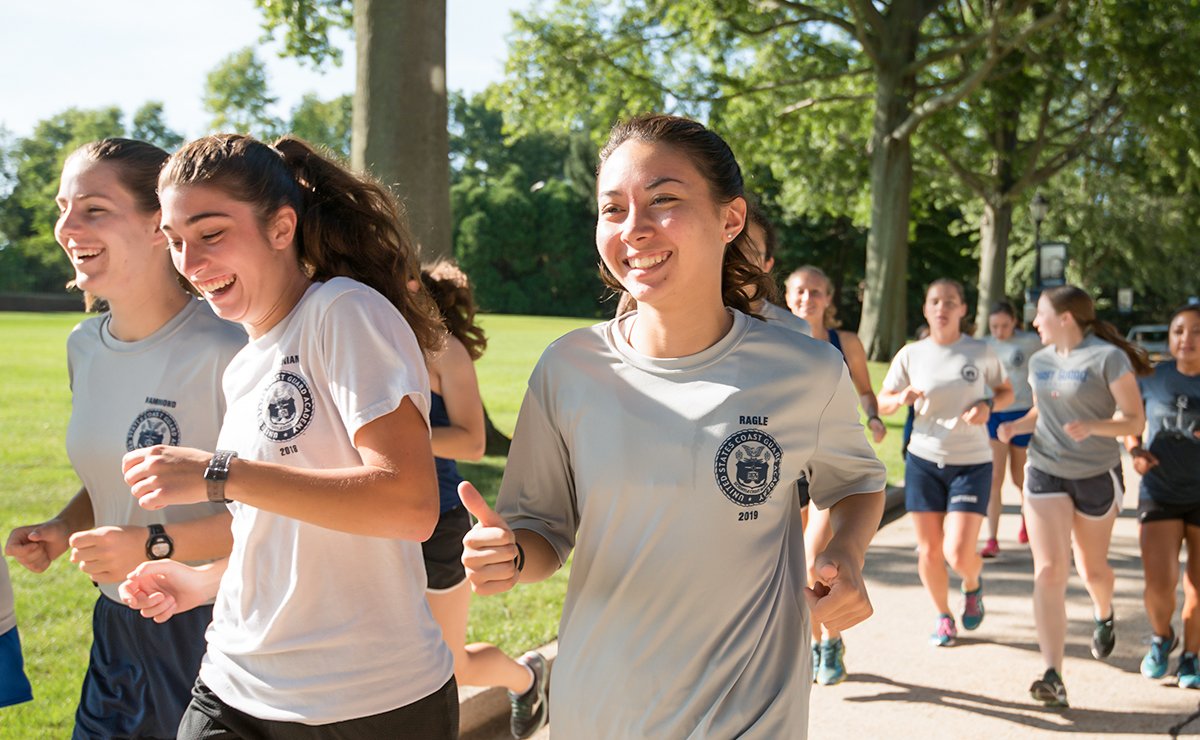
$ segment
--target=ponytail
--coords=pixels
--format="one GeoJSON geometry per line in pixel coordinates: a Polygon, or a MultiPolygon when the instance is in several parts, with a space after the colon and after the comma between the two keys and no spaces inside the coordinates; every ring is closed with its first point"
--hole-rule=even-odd
{"type": "Polygon", "coordinates": [[[479,360],[487,347],[487,338],[482,328],[475,320],[477,310],[468,278],[456,264],[448,260],[441,260],[421,269],[421,281],[439,310],[445,329],[463,344],[472,360],[479,360]]]}
{"type": "Polygon", "coordinates": [[[414,333],[422,350],[430,353],[441,346],[444,331],[432,301],[425,291],[407,291],[408,280],[417,278],[416,247],[392,193],[368,175],[352,172],[322,155],[301,139],[285,135],[271,147],[246,135],[219,134],[192,141],[170,157],[159,178],[159,189],[175,185],[200,185],[219,188],[235,199],[253,205],[262,223],[281,207],[290,206],[297,212],[296,253],[302,270],[314,281],[326,281],[334,277],[348,277],[375,289],[397,308],[414,333]]]}
{"type": "Polygon", "coordinates": [[[1108,322],[1095,319],[1086,328],[1099,338],[1116,346],[1127,355],[1137,376],[1146,376],[1153,373],[1153,366],[1145,349],[1130,342],[1123,336],[1115,326],[1108,322]]]}

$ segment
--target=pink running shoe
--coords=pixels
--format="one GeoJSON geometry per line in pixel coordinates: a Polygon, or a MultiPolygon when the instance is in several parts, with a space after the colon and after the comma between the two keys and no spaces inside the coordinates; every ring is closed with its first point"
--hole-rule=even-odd
{"type": "Polygon", "coordinates": [[[984,546],[980,551],[980,557],[988,559],[994,558],[999,554],[1000,550],[998,542],[995,538],[989,538],[986,542],[984,546]]]}
{"type": "Polygon", "coordinates": [[[1028,544],[1029,540],[1028,536],[1025,522],[1024,517],[1022,517],[1020,529],[1018,533],[1017,539],[1020,544],[1028,544]]]}
{"type": "Polygon", "coordinates": [[[935,631],[931,636],[931,644],[936,647],[950,647],[956,645],[957,631],[955,622],[952,616],[948,614],[940,614],[937,619],[935,631]]]}

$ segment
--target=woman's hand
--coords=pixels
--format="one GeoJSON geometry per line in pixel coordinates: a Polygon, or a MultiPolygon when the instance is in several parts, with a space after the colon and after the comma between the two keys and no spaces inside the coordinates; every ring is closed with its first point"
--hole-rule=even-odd
{"type": "Polygon", "coordinates": [[[515,535],[504,519],[489,506],[471,483],[465,481],[459,485],[458,493],[465,507],[478,521],[463,539],[464,548],[462,562],[474,592],[484,595],[500,593],[510,590],[518,581],[520,574],[516,567],[517,550],[515,535]]]}
{"type": "Polygon", "coordinates": [[[873,612],[861,569],[852,558],[830,547],[816,556],[813,570],[817,579],[812,587],[805,587],[804,595],[814,624],[822,624],[832,630],[843,631],[869,618],[873,612]]]}
{"type": "Polygon", "coordinates": [[[43,573],[53,561],[68,549],[70,532],[66,523],[60,519],[56,518],[38,524],[17,527],[10,533],[4,550],[6,555],[12,557],[23,566],[34,573],[43,573]]]}
{"type": "Polygon", "coordinates": [[[118,583],[124,580],[126,574],[146,559],[146,543],[149,536],[148,528],[140,526],[104,526],[78,532],[70,536],[69,541],[71,548],[70,560],[97,583],[118,583]]]}
{"type": "Polygon", "coordinates": [[[1130,449],[1130,454],[1132,458],[1132,464],[1136,472],[1140,475],[1146,475],[1149,470],[1157,466],[1159,462],[1156,456],[1148,450],[1140,446],[1130,449]]]}
{"type": "Polygon", "coordinates": [[[887,431],[885,424],[876,416],[869,418],[867,424],[868,428],[871,433],[873,441],[878,444],[885,438],[887,431]]]}
{"type": "Polygon", "coordinates": [[[1014,432],[1012,422],[1004,422],[997,426],[997,439],[1004,444],[1010,444],[1012,440],[1016,435],[1014,432]]]}
{"type": "Polygon", "coordinates": [[[156,510],[172,505],[207,502],[207,485],[203,475],[214,453],[197,449],[157,445],[132,451],[125,455],[122,462],[125,481],[143,509],[156,510]]]}
{"type": "Polygon", "coordinates": [[[203,604],[215,596],[220,577],[228,561],[217,561],[223,565],[217,572],[213,564],[197,567],[191,567],[173,560],[145,561],[135,568],[118,587],[119,595],[125,604],[158,623],[164,623],[176,614],[187,611],[203,604]]]}
{"type": "Polygon", "coordinates": [[[1065,423],[1062,427],[1065,433],[1078,443],[1093,435],[1093,430],[1090,421],[1076,420],[1065,423]]]}

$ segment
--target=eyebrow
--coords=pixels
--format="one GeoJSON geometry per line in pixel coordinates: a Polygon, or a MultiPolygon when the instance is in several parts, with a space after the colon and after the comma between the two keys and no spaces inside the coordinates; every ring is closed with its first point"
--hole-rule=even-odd
{"type": "MultiPolygon", "coordinates": [[[[191,225],[203,219],[215,217],[222,217],[231,218],[229,214],[222,212],[203,212],[187,218],[184,225],[191,225]]],[[[174,227],[169,224],[163,223],[160,227],[165,230],[174,230],[174,227]]]]}
{"type": "MultiPolygon", "coordinates": [[[[673,177],[663,176],[652,180],[644,186],[644,190],[652,190],[666,183],[677,183],[683,185],[687,185],[682,180],[673,177]]],[[[600,193],[601,196],[607,197],[619,195],[619,191],[610,190],[600,193]]]]}

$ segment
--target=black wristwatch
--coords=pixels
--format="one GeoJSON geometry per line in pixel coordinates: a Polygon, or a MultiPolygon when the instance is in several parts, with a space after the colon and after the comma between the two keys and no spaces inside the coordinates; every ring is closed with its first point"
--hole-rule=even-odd
{"type": "Polygon", "coordinates": [[[228,477],[231,460],[237,456],[237,452],[226,450],[217,450],[214,454],[204,472],[204,478],[207,483],[207,497],[210,502],[219,503],[229,503],[230,499],[226,498],[224,494],[226,481],[228,477]]]}
{"type": "Polygon", "coordinates": [[[148,524],[149,533],[145,548],[146,555],[149,560],[158,560],[170,558],[174,551],[174,541],[165,531],[162,524],[148,524]]]}

